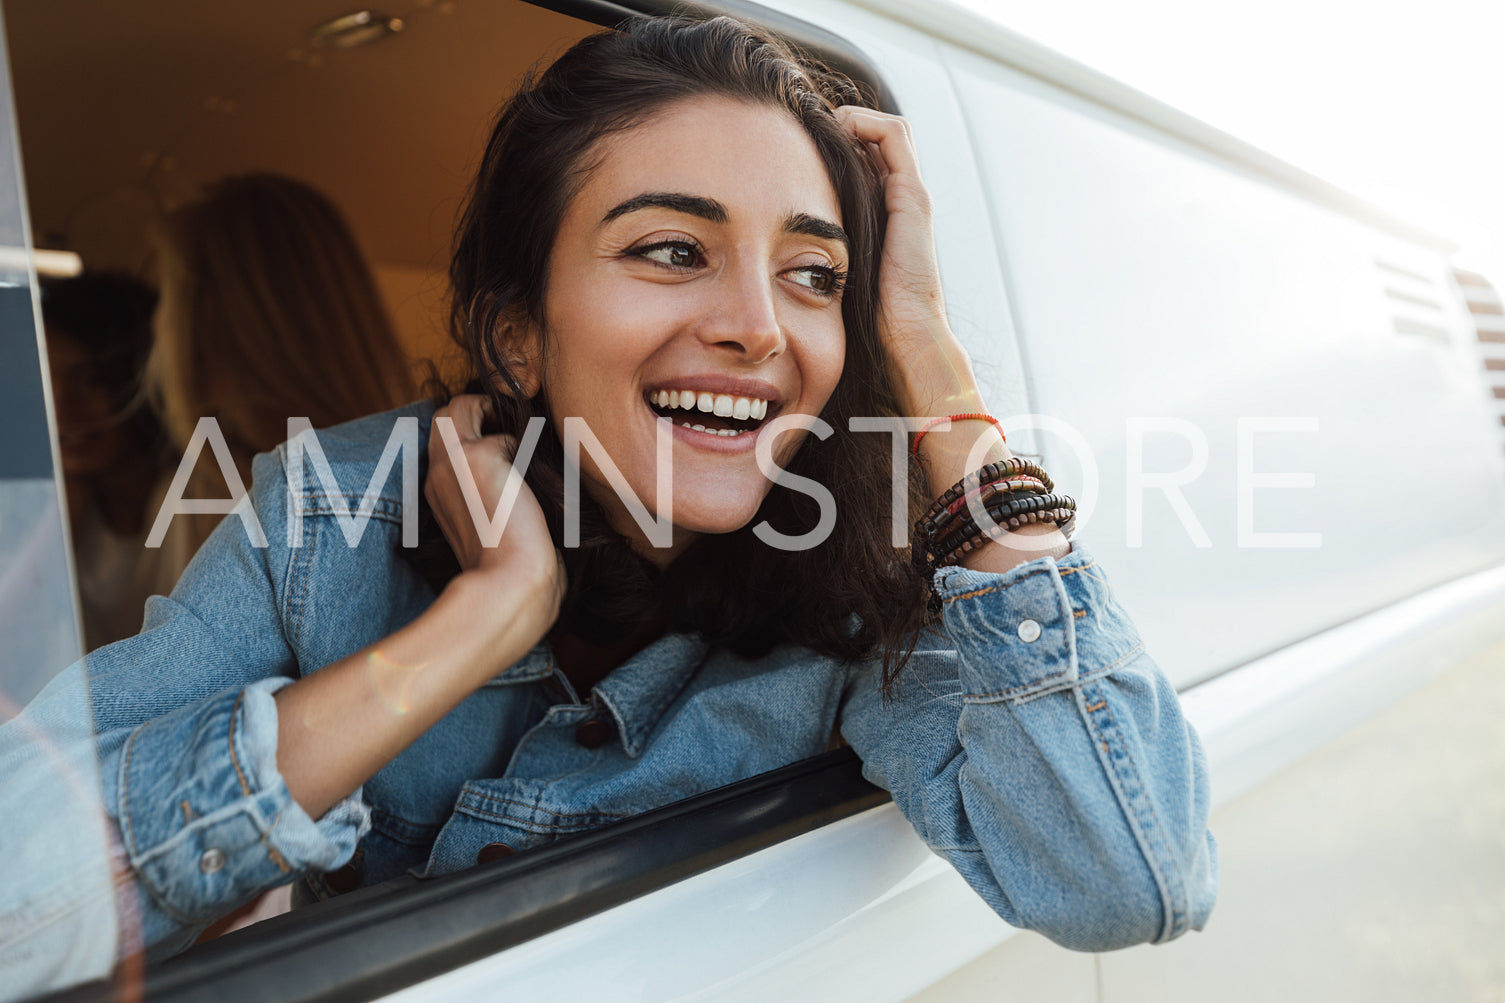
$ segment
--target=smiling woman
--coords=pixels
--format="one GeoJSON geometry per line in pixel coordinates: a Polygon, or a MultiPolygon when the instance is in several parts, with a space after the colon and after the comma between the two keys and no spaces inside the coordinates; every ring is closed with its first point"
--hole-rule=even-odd
{"type": "Polygon", "coordinates": [[[295,880],[301,897],[325,897],[407,873],[433,877],[533,848],[812,756],[845,739],[925,840],[1005,919],[1087,951],[1173,938],[1205,922],[1216,888],[1205,767],[1198,739],[1089,553],[1063,536],[1072,508],[1040,468],[1010,455],[945,319],[926,197],[904,120],[859,106],[856,90],[755,29],[723,17],[706,22],[648,18],[584,40],[520,90],[499,115],[463,216],[451,267],[454,333],[472,357],[471,392],[359,420],[256,459],[253,500],[267,543],[253,546],[237,518],[221,524],[170,597],[152,600],[143,632],[74,666],[27,713],[60,716],[86,679],[108,807],[144,944],[171,954],[241,902],[295,880]],[[427,449],[421,546],[403,547],[404,478],[385,444],[412,426],[427,449]],[[907,468],[890,466],[905,427],[881,419],[951,415],[962,434],[925,424],[907,468]],[[365,497],[372,522],[352,539],[343,497],[365,497]],[[890,542],[894,495],[917,528],[902,547],[890,542]],[[671,529],[661,541],[638,518],[645,512],[671,529]],[[583,528],[576,546],[567,523],[578,500],[583,528]],[[500,508],[505,528],[483,531],[500,508]]]}

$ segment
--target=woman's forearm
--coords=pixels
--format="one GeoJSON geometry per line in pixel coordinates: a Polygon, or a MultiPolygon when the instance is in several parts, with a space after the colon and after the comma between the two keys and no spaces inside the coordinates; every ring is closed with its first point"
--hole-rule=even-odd
{"type": "MultiPolygon", "coordinates": [[[[944,337],[935,336],[920,357],[930,359],[925,365],[913,361],[900,391],[914,414],[940,416],[951,414],[987,413],[966,356],[957,345],[955,352],[944,352],[940,346],[953,342],[947,331],[944,337]]],[[[927,476],[929,496],[934,500],[968,474],[989,463],[1009,459],[1012,455],[999,429],[979,420],[961,420],[926,434],[920,442],[919,456],[927,476]],[[982,454],[974,459],[974,445],[982,454]],[[986,441],[986,451],[977,443],[986,441]]],[[[1001,572],[1048,554],[1058,559],[1071,551],[1071,546],[1062,532],[1051,524],[1026,525],[968,554],[961,564],[972,570],[1001,572]]]]}
{"type": "Polygon", "coordinates": [[[519,577],[468,572],[456,577],[422,615],[389,637],[277,691],[278,729],[277,765],[291,796],[315,820],[361,785],[484,682],[522,657],[547,631],[551,618],[537,584],[519,577]]]}

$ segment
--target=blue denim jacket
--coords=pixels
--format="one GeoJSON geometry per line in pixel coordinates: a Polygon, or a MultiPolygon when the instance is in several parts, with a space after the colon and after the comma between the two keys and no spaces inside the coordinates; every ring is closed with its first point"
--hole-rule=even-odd
{"type": "Polygon", "coordinates": [[[357,547],[351,547],[335,509],[358,507],[397,416],[416,417],[422,451],[433,406],[417,404],[318,433],[339,492],[324,490],[311,454],[304,455],[302,546],[287,543],[289,447],[256,457],[251,497],[268,545],[254,547],[240,518],[225,518],[169,597],[149,600],[141,634],[98,651],[63,675],[27,714],[46,714],[49,700],[87,680],[105,804],[139,893],[142,933],[160,954],[185,946],[207,923],[261,892],[305,875],[322,891],[321,874],[347,863],[360,847],[360,881],[372,884],[409,871],[432,876],[472,866],[488,843],[524,850],[820,753],[838,733],[860,754],[867,777],[886,788],[925,842],[952,864],[1001,917],[1075,949],[1098,950],[1172,938],[1204,924],[1216,893],[1215,846],[1207,828],[1208,780],[1201,744],[1096,563],[1081,542],[1063,559],[1041,558],[999,575],[949,567],[937,573],[945,631],[922,639],[892,700],[884,702],[876,664],[846,665],[789,645],[749,662],[687,635],[666,635],[616,669],[587,694],[576,694],[543,644],[480,688],[348,798],[315,822],[291,799],[276,767],[277,689],[386,637],[419,615],[435,596],[402,554],[403,464],[391,463],[357,547]]]}

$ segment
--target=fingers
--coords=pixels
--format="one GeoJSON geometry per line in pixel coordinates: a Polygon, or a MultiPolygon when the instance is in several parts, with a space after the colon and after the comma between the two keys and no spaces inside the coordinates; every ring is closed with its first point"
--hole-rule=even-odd
{"type": "Polygon", "coordinates": [[[482,437],[482,424],[487,414],[489,402],[485,395],[475,394],[457,395],[443,408],[436,412],[436,416],[447,415],[452,419],[462,442],[472,441],[482,437]]]}
{"type": "Polygon", "coordinates": [[[836,109],[836,117],[874,154],[885,182],[886,201],[891,212],[907,209],[929,210],[930,199],[921,179],[918,158],[908,122],[901,117],[856,106],[847,105],[836,109]]]}
{"type": "Polygon", "coordinates": [[[473,522],[478,509],[483,512],[499,490],[495,483],[504,479],[517,444],[512,436],[482,434],[482,427],[489,405],[488,397],[473,394],[456,396],[435,412],[428,445],[429,468],[424,485],[424,495],[445,537],[458,557],[463,568],[473,567],[478,559],[478,544],[475,531],[468,531],[467,522],[473,522]]]}

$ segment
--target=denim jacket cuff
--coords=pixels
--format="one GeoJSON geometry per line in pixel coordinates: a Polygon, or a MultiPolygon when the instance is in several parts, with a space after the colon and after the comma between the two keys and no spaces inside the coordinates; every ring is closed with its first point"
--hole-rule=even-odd
{"type": "Polygon", "coordinates": [[[276,766],[277,710],[272,693],[293,681],[278,676],[217,695],[144,724],[131,735],[121,756],[118,809],[126,851],[152,897],[177,923],[197,924],[212,920],[263,891],[285,883],[306,872],[332,869],[346,862],[369,827],[369,811],[356,791],[315,822],[292,798],[276,766]],[[161,769],[170,760],[180,764],[176,770],[161,769]]]}
{"type": "Polygon", "coordinates": [[[1025,701],[1090,681],[1126,662],[1143,647],[1135,627],[1115,599],[1104,575],[1082,541],[1076,540],[1070,553],[1058,559],[1046,556],[997,574],[951,566],[937,570],[933,584],[942,600],[946,627],[962,658],[964,697],[968,702],[1025,701]],[[989,652],[986,658],[968,658],[970,651],[989,652]]]}

